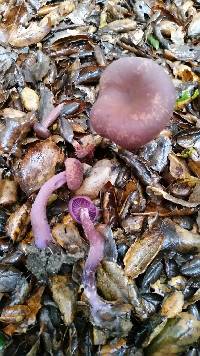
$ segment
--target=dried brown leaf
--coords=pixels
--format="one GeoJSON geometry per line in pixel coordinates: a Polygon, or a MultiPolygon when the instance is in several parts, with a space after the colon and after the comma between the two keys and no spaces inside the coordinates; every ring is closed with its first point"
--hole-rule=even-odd
{"type": "Polygon", "coordinates": [[[76,289],[72,287],[72,285],[68,276],[64,276],[58,275],[51,278],[51,288],[53,296],[53,298],[58,305],[60,311],[63,316],[63,318],[65,325],[69,325],[73,322],[75,310],[76,300],[76,289]]]}
{"type": "Polygon", "coordinates": [[[21,188],[26,194],[30,194],[35,191],[36,191],[50,178],[55,174],[55,168],[57,164],[63,161],[64,157],[57,145],[53,141],[52,139],[48,139],[37,143],[29,149],[23,158],[15,168],[15,178],[21,187],[21,188]]]}
{"type": "Polygon", "coordinates": [[[194,161],[190,159],[189,158],[188,165],[189,169],[199,178],[200,178],[200,162],[198,161],[194,161]]]}
{"type": "Polygon", "coordinates": [[[17,154],[23,139],[24,139],[36,120],[34,115],[30,114],[27,114],[21,111],[12,109],[13,108],[7,108],[3,110],[3,114],[5,118],[5,126],[3,130],[1,131],[0,136],[0,152],[2,153],[17,154]]]}
{"type": "Polygon", "coordinates": [[[181,312],[184,304],[184,297],[182,292],[180,291],[175,291],[170,295],[165,298],[163,302],[161,310],[161,314],[162,316],[166,316],[168,318],[172,318],[174,317],[181,312]]]}
{"type": "Polygon", "coordinates": [[[104,160],[99,160],[93,167],[89,174],[84,180],[80,188],[76,191],[76,195],[86,195],[93,199],[97,197],[100,191],[107,182],[111,180],[112,175],[112,171],[113,165],[112,161],[107,159],[102,159],[104,160]]]}
{"type": "Polygon", "coordinates": [[[4,308],[3,309],[0,317],[0,321],[4,323],[11,324],[9,323],[16,324],[21,323],[30,313],[30,308],[29,310],[28,306],[22,305],[16,305],[12,306],[8,306],[4,308]]]}
{"type": "Polygon", "coordinates": [[[157,335],[151,340],[150,344],[146,350],[149,355],[158,356],[162,356],[166,354],[170,356],[176,354],[183,352],[186,348],[188,346],[192,344],[199,339],[200,335],[200,321],[196,320],[194,316],[188,313],[181,313],[172,319],[168,319],[167,323],[165,324],[157,335]]]}
{"type": "Polygon", "coordinates": [[[12,241],[17,242],[21,241],[26,233],[28,224],[29,224],[30,220],[30,204],[26,203],[25,203],[11,214],[7,222],[6,229],[6,231],[8,235],[12,240],[12,241]]]}
{"type": "Polygon", "coordinates": [[[185,161],[185,160],[179,157],[173,153],[170,153],[169,156],[170,165],[169,168],[171,174],[173,178],[178,179],[183,179],[188,177],[189,176],[190,176],[189,170],[185,161]]]}
{"type": "Polygon", "coordinates": [[[200,251],[200,235],[189,230],[185,229],[169,219],[165,219],[162,223],[162,232],[164,236],[164,240],[163,247],[165,249],[170,249],[178,251],[183,253],[194,252],[196,252],[195,253],[200,251]]]}
{"type": "Polygon", "coordinates": [[[41,307],[41,298],[43,294],[44,290],[45,287],[40,287],[35,291],[31,297],[29,297],[27,301],[25,306],[27,311],[29,310],[29,314],[28,312],[25,319],[18,325],[13,324],[13,323],[4,328],[4,332],[8,335],[12,336],[15,333],[21,333],[26,332],[27,328],[30,326],[35,324],[37,314],[41,307]]]}
{"type": "Polygon", "coordinates": [[[52,235],[58,244],[63,247],[66,251],[69,258],[76,260],[80,259],[84,257],[86,252],[87,246],[85,242],[81,237],[77,227],[74,221],[72,221],[72,219],[69,215],[64,217],[63,222],[55,225],[52,230],[52,235]]]}
{"type": "Polygon", "coordinates": [[[161,196],[165,199],[176,204],[184,206],[184,207],[193,208],[197,207],[200,203],[200,202],[192,202],[186,201],[182,199],[177,198],[171,195],[162,189],[163,188],[150,186],[148,187],[147,188],[147,192],[155,194],[157,196],[161,196]]]}
{"type": "Polygon", "coordinates": [[[10,34],[8,41],[11,46],[18,47],[23,47],[38,43],[50,32],[52,27],[53,27],[57,24],[62,20],[64,16],[68,15],[70,12],[74,10],[75,6],[73,1],[67,0],[63,2],[58,6],[53,9],[39,22],[31,22],[27,28],[22,26],[13,25],[10,34]]]}
{"type": "Polygon", "coordinates": [[[1,181],[0,179],[0,205],[9,205],[15,203],[17,200],[17,185],[15,181],[10,180],[6,179],[2,179],[1,181]]]}
{"type": "Polygon", "coordinates": [[[109,356],[113,354],[113,355],[119,352],[120,352],[120,350],[124,347],[126,347],[126,340],[124,339],[120,339],[114,343],[105,345],[101,348],[99,355],[102,356],[109,356]]]}
{"type": "Polygon", "coordinates": [[[163,240],[163,236],[159,228],[154,230],[145,232],[141,239],[137,240],[134,244],[133,243],[127,252],[124,259],[125,269],[125,274],[130,277],[135,278],[140,274],[143,273],[158,253],[162,247],[163,240]]]}

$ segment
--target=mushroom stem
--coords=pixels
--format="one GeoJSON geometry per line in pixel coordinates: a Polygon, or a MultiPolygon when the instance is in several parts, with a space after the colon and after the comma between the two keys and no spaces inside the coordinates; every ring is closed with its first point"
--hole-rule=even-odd
{"type": "Polygon", "coordinates": [[[104,252],[104,246],[105,242],[104,237],[101,233],[96,230],[93,223],[98,215],[98,211],[94,204],[88,197],[84,196],[78,196],[71,199],[69,203],[69,211],[73,218],[80,224],[82,224],[84,232],[90,244],[89,254],[84,267],[83,276],[84,293],[86,296],[90,304],[93,321],[96,325],[101,325],[103,318],[110,313],[111,308],[110,304],[103,301],[97,292],[95,277],[97,267],[103,258],[104,252]]]}
{"type": "Polygon", "coordinates": [[[42,186],[32,206],[31,213],[31,221],[33,234],[35,239],[35,243],[38,248],[43,248],[47,247],[50,242],[52,241],[52,237],[50,227],[47,220],[46,212],[46,208],[48,200],[50,196],[56,189],[60,188],[63,184],[67,182],[67,178],[65,172],[61,172],[50,179],[42,186]]]}
{"type": "Polygon", "coordinates": [[[35,243],[38,248],[46,248],[52,239],[51,231],[47,219],[46,212],[46,208],[48,200],[50,196],[56,189],[60,188],[63,184],[67,183],[69,189],[74,190],[78,189],[82,183],[83,177],[83,168],[81,162],[76,159],[68,158],[65,163],[66,170],[54,176],[47,181],[41,188],[32,206],[31,213],[31,222],[32,226],[33,234],[35,238],[35,243]]]}
{"type": "Polygon", "coordinates": [[[88,257],[85,264],[83,274],[83,278],[84,292],[90,304],[91,308],[91,312],[93,319],[97,324],[101,317],[100,318],[99,311],[105,311],[103,312],[109,311],[110,307],[109,304],[105,303],[99,296],[97,292],[95,277],[96,270],[99,264],[103,258],[104,252],[104,245],[105,241],[103,235],[96,230],[93,223],[90,218],[88,209],[83,207],[80,211],[80,217],[84,232],[86,236],[90,243],[90,247],[88,257]]]}
{"type": "Polygon", "coordinates": [[[34,127],[34,131],[36,132],[37,136],[42,138],[46,138],[50,136],[50,132],[48,129],[49,126],[53,124],[60,114],[63,108],[64,104],[65,103],[61,103],[52,109],[52,110],[47,117],[40,122],[35,124],[34,127]]]}
{"type": "Polygon", "coordinates": [[[98,265],[101,261],[103,257],[104,249],[104,239],[102,235],[95,228],[93,223],[90,218],[89,213],[87,208],[82,208],[80,211],[80,217],[84,232],[86,236],[90,243],[90,248],[87,260],[85,264],[83,276],[83,283],[86,288],[89,287],[93,287],[94,289],[95,283],[95,275],[96,269],[98,265]]]}
{"type": "Polygon", "coordinates": [[[55,107],[54,107],[47,117],[43,120],[42,121],[42,125],[47,128],[51,125],[53,124],[60,114],[63,108],[64,104],[65,103],[60,103],[62,104],[59,104],[55,107]]]}

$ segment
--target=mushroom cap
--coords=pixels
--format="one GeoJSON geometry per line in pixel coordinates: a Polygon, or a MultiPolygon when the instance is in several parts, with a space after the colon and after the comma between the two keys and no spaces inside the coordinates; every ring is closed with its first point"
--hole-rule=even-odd
{"type": "Polygon", "coordinates": [[[83,167],[82,163],[78,160],[74,158],[68,158],[65,160],[65,164],[67,181],[68,188],[73,191],[74,191],[80,188],[81,185],[83,180],[83,167]]]}
{"type": "Polygon", "coordinates": [[[89,216],[92,222],[94,222],[97,217],[98,213],[98,209],[97,208],[94,204],[88,197],[84,196],[77,196],[73,198],[69,201],[68,209],[72,217],[77,223],[81,224],[81,222],[80,213],[82,208],[87,208],[89,213],[89,216]]]}
{"type": "Polygon", "coordinates": [[[125,57],[113,62],[106,68],[101,77],[100,82],[99,96],[92,108],[90,117],[92,126],[96,132],[102,136],[110,139],[122,147],[130,150],[137,148],[153,139],[165,126],[171,117],[176,100],[175,89],[169,76],[162,67],[150,59],[131,57],[125,57]]]}

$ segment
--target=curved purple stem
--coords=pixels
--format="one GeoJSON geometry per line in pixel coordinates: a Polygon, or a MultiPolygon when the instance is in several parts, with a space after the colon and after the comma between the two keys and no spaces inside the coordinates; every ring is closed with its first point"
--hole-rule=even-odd
{"type": "Polygon", "coordinates": [[[112,326],[113,317],[111,311],[111,305],[103,300],[98,294],[95,281],[95,275],[97,267],[103,258],[104,256],[105,241],[104,234],[95,229],[94,222],[98,214],[98,210],[91,200],[86,196],[76,196],[70,200],[69,205],[69,211],[74,220],[80,224],[82,224],[83,229],[86,236],[89,241],[90,245],[88,257],[85,264],[83,272],[83,280],[84,292],[90,304],[92,317],[95,324],[96,325],[102,326],[102,321],[108,321],[107,325],[110,323],[112,326]],[[109,314],[109,321],[107,319],[109,314]]]}
{"type": "Polygon", "coordinates": [[[47,138],[50,136],[50,132],[48,129],[48,127],[52,125],[58,117],[63,109],[64,103],[61,103],[52,109],[52,110],[47,117],[40,122],[35,124],[33,128],[34,128],[34,130],[37,135],[38,136],[42,138],[47,138]]]}
{"type": "Polygon", "coordinates": [[[48,138],[51,134],[48,128],[45,127],[41,124],[43,123],[37,122],[36,122],[33,127],[34,130],[36,134],[39,138],[44,138],[44,139],[48,138]]]}
{"type": "Polygon", "coordinates": [[[46,207],[48,200],[50,196],[56,189],[60,188],[63,184],[67,182],[67,178],[65,172],[61,172],[48,180],[41,188],[32,206],[31,213],[31,222],[32,226],[33,234],[35,238],[35,243],[38,248],[45,248],[52,241],[52,237],[50,227],[47,220],[46,211],[46,207]]]}
{"type": "Polygon", "coordinates": [[[33,234],[35,238],[35,243],[38,248],[46,248],[52,240],[51,230],[47,220],[46,212],[46,208],[48,200],[50,196],[56,189],[60,188],[63,184],[67,183],[69,189],[74,190],[78,189],[82,183],[83,177],[83,168],[81,162],[76,159],[68,158],[65,162],[66,170],[56,175],[49,179],[40,189],[32,206],[31,213],[31,222],[32,226],[33,234]]]}
{"type": "Polygon", "coordinates": [[[83,278],[83,282],[85,287],[93,287],[95,284],[95,275],[96,269],[99,264],[103,258],[104,248],[104,239],[102,235],[96,230],[93,223],[90,218],[89,213],[87,208],[82,208],[80,212],[80,217],[84,232],[86,236],[90,243],[90,247],[88,257],[85,264],[83,278]]]}
{"type": "Polygon", "coordinates": [[[103,258],[104,252],[104,247],[105,241],[103,235],[96,230],[93,223],[90,218],[89,213],[87,208],[82,208],[80,212],[80,217],[84,232],[86,236],[90,243],[90,247],[88,257],[85,264],[83,274],[83,278],[84,292],[89,301],[91,308],[91,312],[93,319],[97,325],[101,325],[101,317],[102,315],[110,312],[110,305],[102,300],[99,296],[97,292],[95,277],[96,270],[99,264],[103,258]]]}

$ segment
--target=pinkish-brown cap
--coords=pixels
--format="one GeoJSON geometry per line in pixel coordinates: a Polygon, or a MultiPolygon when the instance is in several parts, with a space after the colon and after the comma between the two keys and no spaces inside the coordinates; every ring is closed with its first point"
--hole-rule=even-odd
{"type": "Polygon", "coordinates": [[[91,125],[98,134],[111,140],[124,148],[131,150],[139,147],[151,140],[163,129],[171,117],[175,103],[175,89],[169,76],[162,67],[150,59],[131,57],[126,57],[115,61],[107,67],[101,77],[99,95],[91,111],[91,125]]]}

